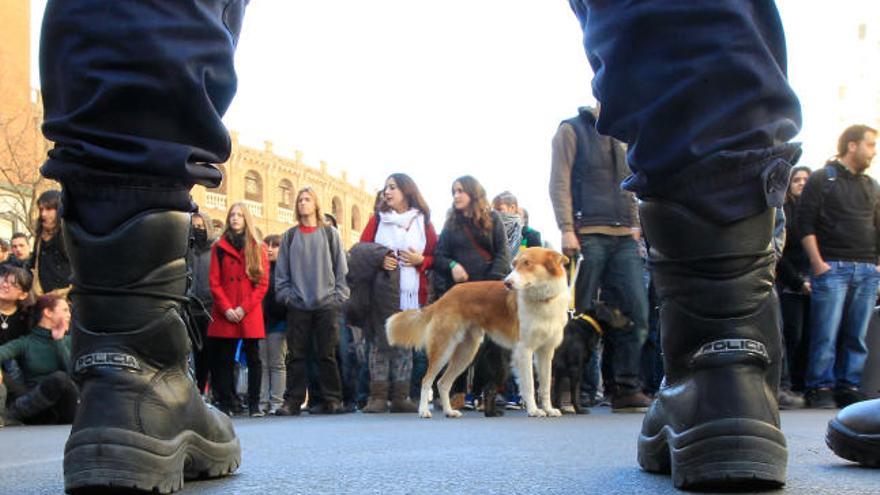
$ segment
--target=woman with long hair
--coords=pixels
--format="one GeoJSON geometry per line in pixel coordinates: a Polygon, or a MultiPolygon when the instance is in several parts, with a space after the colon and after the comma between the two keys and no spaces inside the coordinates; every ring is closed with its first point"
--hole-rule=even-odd
{"type": "Polygon", "coordinates": [[[57,190],[46,190],[38,197],[37,204],[39,211],[35,232],[33,254],[30,267],[32,270],[34,279],[32,289],[34,297],[47,293],[56,293],[65,297],[70,288],[71,267],[64,241],[63,231],[58,213],[61,206],[61,192],[57,190]]]}
{"type": "MultiPolygon", "coordinates": [[[[434,291],[438,298],[453,285],[470,281],[501,280],[511,271],[511,261],[503,222],[498,213],[491,209],[484,189],[474,177],[464,176],[454,180],[451,191],[454,200],[434,253],[434,291]]],[[[477,375],[474,381],[474,392],[483,391],[486,416],[500,415],[502,411],[496,411],[494,401],[495,386],[502,384],[506,378],[506,370],[509,353],[489,341],[483,345],[476,363],[490,363],[477,369],[496,370],[499,374],[495,376],[477,375]]],[[[453,407],[460,408],[464,405],[465,380],[463,375],[456,382],[453,389],[453,407]]]]}
{"type": "MultiPolygon", "coordinates": [[[[430,221],[430,210],[414,181],[407,174],[395,173],[387,177],[382,194],[382,201],[378,205],[377,214],[372,216],[362,232],[360,242],[374,242],[384,246],[389,250],[382,262],[382,269],[388,272],[396,271],[399,278],[399,310],[415,309],[427,303],[428,289],[427,271],[433,266],[433,254],[437,239],[436,231],[430,221]]],[[[388,411],[389,387],[391,401],[390,412],[418,412],[418,406],[409,399],[413,362],[412,350],[389,346],[384,328],[372,328],[369,355],[370,385],[370,396],[364,412],[375,413],[388,411]]]]}
{"type": "Polygon", "coordinates": [[[268,289],[270,272],[267,252],[258,238],[252,217],[244,202],[233,203],[229,209],[221,237],[212,247],[209,280],[213,300],[212,315],[213,320],[208,329],[208,334],[212,357],[211,376],[214,393],[220,409],[229,414],[233,414],[238,407],[234,386],[234,362],[239,339],[248,364],[248,407],[251,416],[263,416],[259,406],[262,365],[259,355],[258,343],[265,335],[262,301],[268,289]]]}
{"type": "Polygon", "coordinates": [[[804,407],[803,397],[791,391],[793,388],[802,390],[809,344],[804,337],[810,335],[805,326],[809,323],[810,303],[810,261],[800,241],[801,236],[798,227],[797,212],[802,192],[811,173],[811,168],[804,166],[797,166],[792,169],[784,206],[786,238],[785,245],[777,266],[777,285],[783,322],[784,356],[779,396],[779,406],[783,409],[804,407]]]}

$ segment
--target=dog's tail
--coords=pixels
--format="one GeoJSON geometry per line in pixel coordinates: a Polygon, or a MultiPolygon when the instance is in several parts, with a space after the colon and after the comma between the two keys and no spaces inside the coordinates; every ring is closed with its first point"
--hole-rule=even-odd
{"type": "Polygon", "coordinates": [[[427,327],[431,319],[429,312],[417,309],[398,312],[387,319],[385,327],[389,344],[400,347],[421,349],[425,347],[425,339],[427,332],[427,327]]]}

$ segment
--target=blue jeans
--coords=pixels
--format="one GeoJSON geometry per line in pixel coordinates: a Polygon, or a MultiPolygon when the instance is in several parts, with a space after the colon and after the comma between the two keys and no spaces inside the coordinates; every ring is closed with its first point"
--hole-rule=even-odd
{"type": "Polygon", "coordinates": [[[772,0],[642,0],[637,2],[609,0],[569,0],[583,27],[585,48],[594,72],[593,93],[601,104],[597,130],[629,144],[627,158],[634,175],[623,184],[641,198],[655,198],[678,203],[707,218],[722,224],[751,216],[766,210],[768,206],[782,207],[790,168],[800,155],[800,146],[786,143],[797,134],[801,121],[799,102],[787,81],[785,42],[780,18],[772,0]]]}
{"type": "Polygon", "coordinates": [[[859,387],[868,351],[865,341],[869,321],[875,304],[880,273],[874,264],[842,261],[828,261],[831,269],[822,275],[811,277],[812,289],[810,315],[810,345],[806,387],[812,389],[827,387],[859,387]]]}
{"type": "Polygon", "coordinates": [[[627,391],[639,388],[641,349],[648,331],[648,309],[647,294],[644,282],[644,263],[639,253],[639,244],[630,236],[612,236],[597,234],[587,234],[578,236],[583,257],[575,288],[576,299],[575,304],[577,312],[586,312],[593,309],[598,289],[602,291],[601,299],[608,304],[619,309],[633,321],[629,329],[611,330],[603,333],[611,348],[611,372],[615,385],[627,391]]]}

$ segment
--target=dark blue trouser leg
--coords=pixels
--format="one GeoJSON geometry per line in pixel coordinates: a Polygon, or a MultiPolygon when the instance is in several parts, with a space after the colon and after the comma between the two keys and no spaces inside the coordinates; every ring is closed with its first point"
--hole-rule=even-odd
{"type": "Polygon", "coordinates": [[[221,120],[236,90],[233,55],[247,0],[154,0],[150,1],[50,0],[46,8],[42,31],[40,65],[45,114],[44,135],[56,144],[42,170],[47,177],[60,181],[65,189],[65,216],[82,220],[85,226],[106,231],[140,211],[156,208],[189,211],[192,207],[189,191],[193,184],[219,185],[220,172],[209,164],[224,162],[230,154],[230,140],[221,120]]]}
{"type": "Polygon", "coordinates": [[[674,202],[720,224],[752,216],[771,206],[781,207],[788,181],[788,171],[800,154],[799,145],[786,142],[797,134],[801,120],[799,102],[787,82],[785,46],[781,22],[772,0],[719,0],[696,2],[689,0],[661,0],[630,2],[611,0],[569,0],[582,25],[588,57],[595,72],[593,92],[602,105],[597,129],[629,144],[628,161],[634,174],[623,184],[642,198],[654,198],[674,202]]]}

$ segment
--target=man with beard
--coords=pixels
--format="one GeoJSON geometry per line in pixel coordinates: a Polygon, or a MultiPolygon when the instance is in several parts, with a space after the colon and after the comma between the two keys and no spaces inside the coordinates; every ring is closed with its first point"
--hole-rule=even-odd
{"type": "Polygon", "coordinates": [[[875,180],[865,174],[875,154],[877,131],[867,126],[855,125],[846,129],[839,138],[837,158],[811,175],[803,191],[798,216],[803,245],[811,266],[810,346],[806,384],[808,405],[815,408],[843,407],[864,399],[859,391],[862,372],[867,357],[866,334],[877,296],[877,289],[880,276],[878,237],[880,233],[879,189],[875,180]]]}

